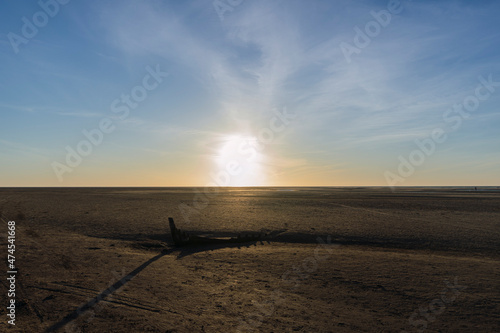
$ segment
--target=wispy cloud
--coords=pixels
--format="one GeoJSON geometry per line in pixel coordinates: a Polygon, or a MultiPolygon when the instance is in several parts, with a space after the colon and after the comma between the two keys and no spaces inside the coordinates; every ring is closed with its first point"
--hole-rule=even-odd
{"type": "Polygon", "coordinates": [[[92,112],[82,111],[80,112],[57,112],[58,115],[63,116],[75,117],[90,118],[96,118],[103,117],[106,115],[102,113],[92,112]]]}
{"type": "MultiPolygon", "coordinates": [[[[111,117],[118,129],[94,152],[111,165],[115,154],[123,153],[129,147],[159,158],[181,151],[192,160],[199,159],[201,164],[208,166],[231,135],[258,136],[259,132],[270,125],[274,109],[286,108],[298,117],[266,147],[263,171],[277,179],[333,174],[337,172],[364,173],[366,164],[380,169],[390,167],[399,154],[398,148],[413,149],[414,139],[426,137],[435,128],[443,125],[443,113],[455,103],[459,103],[476,88],[478,76],[494,73],[495,80],[500,80],[499,50],[500,36],[496,15],[499,7],[496,1],[473,2],[453,1],[406,1],[401,15],[392,15],[391,22],[348,64],[339,46],[341,42],[353,43],[355,25],[361,28],[373,18],[369,12],[385,9],[386,3],[365,1],[246,1],[220,21],[211,1],[197,0],[188,2],[115,0],[106,2],[83,2],[67,8],[66,29],[41,37],[16,59],[5,54],[7,79],[1,82],[4,103],[0,103],[7,120],[3,128],[9,130],[13,121],[17,124],[7,137],[12,141],[22,142],[21,132],[32,141],[45,134],[47,145],[66,146],[65,136],[95,125],[100,117],[111,117]],[[157,64],[170,76],[122,122],[110,109],[111,101],[129,94],[144,76],[144,67],[157,64]]],[[[443,162],[458,158],[452,153],[461,147],[464,158],[491,152],[500,120],[495,108],[500,98],[495,93],[439,151],[443,162]]]]}
{"type": "Polygon", "coordinates": [[[31,107],[18,105],[14,105],[8,104],[0,103],[0,108],[11,109],[9,110],[28,112],[33,112],[35,111],[35,107],[31,107]]]}
{"type": "Polygon", "coordinates": [[[3,146],[4,149],[9,149],[14,151],[18,153],[21,153],[27,155],[35,155],[39,157],[47,158],[48,156],[48,151],[44,149],[36,148],[22,143],[9,141],[7,140],[0,139],[0,148],[3,146]]]}

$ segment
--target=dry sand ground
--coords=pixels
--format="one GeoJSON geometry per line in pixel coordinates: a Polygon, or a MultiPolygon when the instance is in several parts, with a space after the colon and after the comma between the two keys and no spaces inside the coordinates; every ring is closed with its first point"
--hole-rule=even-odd
{"type": "MultiPolygon", "coordinates": [[[[464,189],[402,189],[395,193],[377,188],[222,189],[192,214],[190,222],[184,219],[179,209],[181,202],[193,207],[194,189],[184,188],[160,189],[103,189],[0,189],[0,209],[4,221],[16,220],[17,300],[16,327],[8,326],[6,313],[7,295],[5,277],[2,278],[0,331],[41,332],[50,328],[62,332],[234,332],[238,331],[289,332],[498,332],[500,325],[500,190],[474,192],[464,189]],[[174,249],[169,243],[167,216],[174,217],[178,227],[197,234],[234,235],[241,231],[283,231],[269,242],[232,247],[209,247],[174,249]],[[330,235],[331,245],[319,245],[318,236],[325,242],[330,235]]],[[[2,222],[1,247],[6,255],[6,223],[2,222]]],[[[3,260],[4,276],[7,269],[3,260]]]]}

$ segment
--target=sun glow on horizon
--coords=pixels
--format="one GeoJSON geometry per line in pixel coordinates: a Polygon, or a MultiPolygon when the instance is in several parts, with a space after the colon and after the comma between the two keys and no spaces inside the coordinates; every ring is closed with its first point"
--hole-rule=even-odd
{"type": "Polygon", "coordinates": [[[211,180],[220,186],[266,186],[265,165],[265,157],[260,151],[261,149],[257,139],[250,135],[244,135],[234,134],[225,136],[214,157],[215,170],[211,174],[211,180]]]}

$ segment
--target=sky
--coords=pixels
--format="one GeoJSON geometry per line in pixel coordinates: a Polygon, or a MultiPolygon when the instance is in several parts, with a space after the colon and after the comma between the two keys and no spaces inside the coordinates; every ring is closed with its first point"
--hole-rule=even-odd
{"type": "Polygon", "coordinates": [[[278,0],[112,1],[44,0],[38,1],[3,1],[0,5],[0,186],[456,186],[500,186],[500,1],[374,1],[278,0]]]}

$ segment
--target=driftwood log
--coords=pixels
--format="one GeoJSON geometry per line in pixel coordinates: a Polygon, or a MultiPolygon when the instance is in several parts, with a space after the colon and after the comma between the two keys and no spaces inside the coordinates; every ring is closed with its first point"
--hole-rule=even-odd
{"type": "Polygon", "coordinates": [[[267,234],[262,233],[254,234],[240,234],[236,237],[229,238],[213,237],[209,237],[193,235],[181,230],[176,227],[173,218],[169,217],[168,219],[171,233],[175,246],[194,245],[212,244],[233,243],[242,243],[262,240],[267,234]]]}

